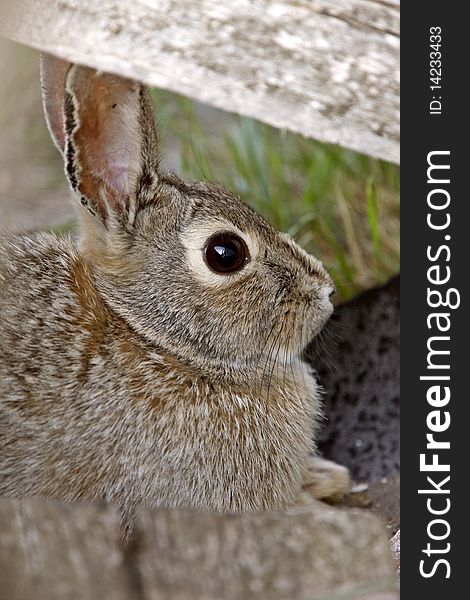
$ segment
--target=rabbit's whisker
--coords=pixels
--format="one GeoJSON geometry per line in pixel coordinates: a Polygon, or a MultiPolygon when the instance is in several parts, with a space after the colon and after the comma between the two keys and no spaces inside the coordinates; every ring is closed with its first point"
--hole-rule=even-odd
{"type": "Polygon", "coordinates": [[[274,370],[276,366],[277,359],[281,348],[280,340],[282,340],[282,334],[284,330],[286,321],[284,320],[281,328],[278,335],[275,340],[277,347],[276,353],[272,362],[272,366],[268,382],[266,399],[269,400],[269,394],[271,386],[273,375],[274,377],[274,370]]]}

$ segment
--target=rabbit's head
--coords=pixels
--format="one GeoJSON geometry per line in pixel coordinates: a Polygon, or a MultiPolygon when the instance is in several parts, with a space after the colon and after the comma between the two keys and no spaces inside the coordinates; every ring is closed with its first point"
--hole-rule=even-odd
{"type": "Polygon", "coordinates": [[[94,274],[96,285],[104,301],[138,333],[154,344],[189,362],[218,370],[221,374],[248,369],[259,364],[299,356],[306,343],[320,330],[332,311],[330,296],[334,290],[332,280],[319,261],[305,252],[287,235],[276,231],[235,195],[215,185],[206,183],[187,183],[160,169],[157,138],[152,106],[147,89],[135,82],[117,76],[70,64],[49,56],[42,56],[42,77],[45,112],[52,136],[64,158],[66,174],[73,190],[81,218],[81,250],[94,274]]]}

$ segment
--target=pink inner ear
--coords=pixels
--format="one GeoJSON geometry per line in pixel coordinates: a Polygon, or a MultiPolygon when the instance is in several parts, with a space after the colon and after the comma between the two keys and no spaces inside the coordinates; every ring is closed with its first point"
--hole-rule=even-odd
{"type": "Polygon", "coordinates": [[[140,87],[132,82],[110,74],[97,72],[86,67],[73,67],[67,78],[67,91],[73,103],[73,117],[70,121],[69,132],[72,152],[70,166],[72,174],[71,181],[84,200],[88,202],[91,210],[105,220],[115,212],[121,212],[128,209],[136,180],[141,169],[142,147],[145,142],[140,121],[141,112],[140,87]]]}
{"type": "Polygon", "coordinates": [[[115,180],[115,184],[113,187],[116,191],[126,195],[129,193],[129,165],[119,164],[113,165],[111,161],[110,168],[110,183],[115,180]]]}
{"type": "Polygon", "coordinates": [[[138,94],[132,89],[126,94],[120,94],[118,98],[114,98],[112,93],[100,107],[100,117],[98,125],[99,132],[97,137],[101,138],[103,146],[95,156],[102,164],[100,169],[104,186],[113,190],[114,199],[119,204],[127,207],[129,198],[141,167],[140,163],[141,157],[142,133],[139,121],[139,112],[140,108],[138,94]]]}
{"type": "Polygon", "coordinates": [[[130,181],[131,175],[130,171],[131,167],[130,163],[129,150],[124,147],[121,142],[118,148],[113,149],[113,140],[111,139],[104,142],[103,153],[105,164],[102,174],[103,178],[112,189],[119,194],[124,196],[130,194],[130,181]]]}

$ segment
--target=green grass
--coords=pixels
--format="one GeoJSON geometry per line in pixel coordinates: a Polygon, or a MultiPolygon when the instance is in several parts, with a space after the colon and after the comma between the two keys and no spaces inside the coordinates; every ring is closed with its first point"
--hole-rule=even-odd
{"type": "Polygon", "coordinates": [[[164,150],[169,142],[176,139],[179,147],[174,151],[181,175],[194,180],[204,179],[218,182],[235,192],[262,214],[276,227],[291,234],[305,249],[319,257],[334,276],[341,297],[345,300],[363,289],[384,281],[399,270],[399,170],[397,166],[333,146],[306,139],[301,136],[274,129],[256,121],[206,108],[179,96],[158,90],[154,92],[164,150]]]}

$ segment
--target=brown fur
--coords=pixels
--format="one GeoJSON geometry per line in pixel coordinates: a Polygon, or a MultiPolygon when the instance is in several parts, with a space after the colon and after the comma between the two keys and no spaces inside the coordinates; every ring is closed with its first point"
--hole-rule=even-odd
{"type": "Polygon", "coordinates": [[[298,492],[313,438],[319,406],[317,384],[300,357],[306,342],[319,331],[331,312],[332,281],[321,265],[286,236],[277,232],[238,198],[219,187],[204,183],[188,184],[158,168],[157,136],[147,91],[133,82],[43,57],[43,85],[48,122],[64,160],[81,219],[81,242],[77,245],[69,238],[46,234],[4,235],[0,244],[0,493],[17,497],[36,495],[69,499],[102,499],[116,502],[128,513],[141,501],[153,506],[200,508],[229,512],[278,508],[292,502],[298,492]],[[241,235],[250,249],[250,260],[240,272],[229,276],[214,274],[203,261],[204,240],[222,228],[241,235]]]}

